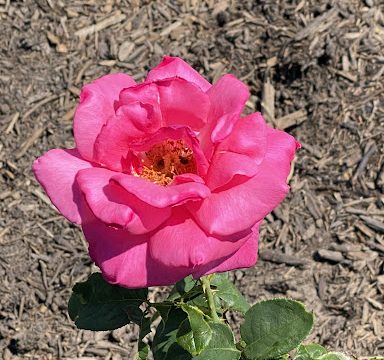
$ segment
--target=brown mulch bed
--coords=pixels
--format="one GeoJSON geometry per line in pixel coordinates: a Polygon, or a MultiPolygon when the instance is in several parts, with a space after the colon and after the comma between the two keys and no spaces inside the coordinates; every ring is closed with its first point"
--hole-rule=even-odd
{"type": "Polygon", "coordinates": [[[93,269],[81,231],[57,214],[32,175],[31,162],[51,147],[73,147],[71,121],[82,85],[106,73],[120,71],[129,73],[139,80],[166,54],[181,56],[211,81],[230,71],[249,85],[252,95],[247,105],[247,111],[262,110],[271,124],[292,133],[304,145],[296,160],[289,198],[265,220],[261,232],[260,259],[255,268],[235,272],[234,277],[250,301],[279,295],[301,300],[317,314],[317,320],[312,339],[331,349],[348,351],[360,357],[384,354],[384,151],[384,7],[381,0],[348,1],[312,0],[215,1],[211,0],[166,1],[112,0],[106,1],[0,0],[0,212],[0,356],[4,359],[134,359],[137,328],[130,326],[111,332],[94,333],[75,329],[67,314],[67,303],[73,283],[86,278],[93,269]]]}

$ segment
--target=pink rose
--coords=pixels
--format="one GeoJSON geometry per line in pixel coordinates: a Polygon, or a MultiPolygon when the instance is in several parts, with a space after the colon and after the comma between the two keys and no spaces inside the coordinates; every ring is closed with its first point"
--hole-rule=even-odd
{"type": "Polygon", "coordinates": [[[85,86],[82,90],[74,119],[75,149],[52,149],[36,160],[33,166],[34,173],[53,203],[68,220],[81,225],[89,246],[90,256],[100,268],[106,280],[127,287],[141,287],[172,284],[190,274],[197,278],[205,274],[252,266],[256,263],[259,226],[265,216],[284,199],[289,189],[286,181],[297,145],[295,139],[286,133],[269,128],[259,112],[242,117],[241,113],[249,95],[246,85],[231,75],[224,75],[213,86],[180,58],[166,57],[159,65],[150,71],[144,83],[138,84],[129,76],[121,73],[106,75],[85,86]]]}

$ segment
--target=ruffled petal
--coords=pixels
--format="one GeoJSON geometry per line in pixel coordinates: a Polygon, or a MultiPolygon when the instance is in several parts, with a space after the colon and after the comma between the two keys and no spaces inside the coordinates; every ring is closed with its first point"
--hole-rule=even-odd
{"type": "Polygon", "coordinates": [[[92,164],[82,159],[79,153],[76,149],[54,149],[49,151],[34,161],[33,168],[35,176],[44,189],[54,205],[69,221],[80,224],[82,221],[79,211],[79,206],[83,201],[83,197],[75,180],[77,173],[83,169],[92,168],[92,164]]]}
{"type": "Polygon", "coordinates": [[[266,152],[267,130],[265,122],[260,113],[255,113],[246,117],[239,119],[230,135],[222,142],[218,145],[213,156],[207,176],[207,184],[210,189],[214,190],[229,183],[235,175],[242,175],[248,177],[256,175],[263,160],[266,152]]]}
{"type": "Polygon", "coordinates": [[[232,187],[230,182],[223,191],[213,193],[210,197],[199,203],[186,204],[196,220],[208,233],[218,235],[229,235],[246,229],[262,219],[280,203],[285,197],[290,187],[285,183],[290,171],[290,164],[293,159],[297,144],[294,138],[288,134],[281,131],[267,128],[267,148],[263,162],[260,165],[259,170],[255,176],[249,179],[245,178],[243,182],[235,181],[232,187]]]}
{"type": "Polygon", "coordinates": [[[207,235],[194,221],[186,208],[180,206],[173,209],[171,217],[155,232],[151,235],[150,244],[150,252],[152,257],[166,266],[171,266],[191,268],[191,271],[197,267],[227,256],[237,251],[242,245],[247,237],[243,234],[233,234],[229,237],[223,238],[219,238],[207,235]]]}
{"type": "Polygon", "coordinates": [[[224,272],[242,268],[247,268],[251,267],[255,265],[258,257],[258,246],[259,232],[258,234],[259,222],[254,228],[252,233],[243,244],[238,251],[224,259],[220,259],[200,267],[193,273],[193,277],[197,279],[205,275],[206,275],[218,272],[224,272]]]}
{"type": "Polygon", "coordinates": [[[173,284],[191,273],[188,268],[178,268],[174,266],[166,267],[154,260],[150,255],[148,249],[148,235],[134,235],[124,230],[115,228],[108,226],[96,218],[89,209],[83,208],[83,216],[86,220],[82,226],[84,234],[89,244],[89,252],[92,259],[101,270],[104,278],[111,283],[130,288],[140,288],[152,286],[163,286],[173,284]]]}
{"type": "MultiPolygon", "coordinates": [[[[121,227],[133,234],[143,234],[153,230],[166,220],[171,214],[170,208],[157,208],[150,205],[128,192],[114,181],[110,180],[118,173],[102,168],[93,168],[80,171],[77,177],[77,181],[81,190],[84,194],[88,205],[96,217],[108,225],[121,227]]],[[[121,174],[122,177],[132,177],[129,175],[121,174]]]]}
{"type": "Polygon", "coordinates": [[[119,94],[122,89],[135,85],[135,81],[128,75],[119,73],[104,76],[83,87],[80,96],[80,103],[77,108],[74,118],[74,136],[77,147],[82,157],[93,162],[94,154],[94,144],[96,139],[99,134],[101,129],[110,117],[114,115],[114,102],[119,99],[119,94]]]}
{"type": "Polygon", "coordinates": [[[116,182],[128,192],[144,202],[158,208],[165,208],[186,203],[185,202],[202,200],[210,195],[210,191],[204,184],[202,180],[196,176],[184,182],[173,185],[165,186],[161,186],[142,178],[123,174],[116,174],[110,179],[116,182]],[[197,182],[196,178],[200,179],[201,182],[197,182]]]}
{"type": "Polygon", "coordinates": [[[201,88],[204,92],[208,90],[212,85],[206,80],[195,70],[191,66],[181,59],[177,57],[165,56],[160,64],[151,70],[149,72],[146,78],[146,82],[161,80],[175,77],[179,77],[184,79],[195,84],[201,88]]]}
{"type": "Polygon", "coordinates": [[[117,171],[124,171],[130,168],[129,158],[132,143],[147,137],[154,133],[161,127],[162,119],[158,99],[158,92],[156,86],[148,84],[144,87],[138,86],[123,90],[120,96],[119,104],[115,115],[110,118],[102,129],[95,143],[95,157],[98,162],[111,169],[117,171]]]}
{"type": "Polygon", "coordinates": [[[199,130],[206,124],[209,110],[210,108],[210,102],[208,96],[196,85],[181,78],[175,78],[156,82],[160,96],[160,105],[164,123],[168,126],[177,125],[188,126],[194,130],[199,130]]]}
{"type": "Polygon", "coordinates": [[[249,96],[249,92],[248,87],[234,76],[230,74],[227,74],[222,77],[211,87],[207,93],[209,97],[211,105],[210,112],[208,118],[208,123],[199,136],[202,146],[207,157],[210,158],[213,152],[213,148],[214,144],[222,140],[231,133],[233,127],[240,115],[249,96]]]}
{"type": "Polygon", "coordinates": [[[123,90],[120,93],[119,97],[119,101],[115,102],[115,109],[121,106],[139,102],[139,103],[152,105],[158,111],[159,103],[159,93],[156,84],[152,83],[143,83],[123,90]]]}

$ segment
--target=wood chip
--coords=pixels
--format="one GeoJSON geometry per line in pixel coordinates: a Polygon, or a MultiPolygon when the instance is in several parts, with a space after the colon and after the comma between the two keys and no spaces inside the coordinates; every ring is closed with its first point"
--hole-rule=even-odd
{"type": "Polygon", "coordinates": [[[68,50],[65,44],[62,43],[60,39],[56,35],[49,31],[47,33],[47,37],[50,43],[54,44],[56,47],[56,51],[60,53],[64,53],[68,52],[68,50]]]}
{"type": "Polygon", "coordinates": [[[379,232],[384,233],[384,223],[378,220],[368,216],[362,215],[359,217],[370,227],[374,230],[379,232]]]}
{"type": "Polygon", "coordinates": [[[361,245],[357,244],[352,244],[348,243],[338,244],[334,243],[330,245],[330,249],[344,253],[352,252],[357,251],[361,251],[362,248],[361,245]]]}
{"type": "Polygon", "coordinates": [[[75,32],[75,35],[81,38],[98,32],[104,29],[119,23],[126,19],[126,15],[121,13],[122,12],[118,11],[117,12],[110,16],[95,24],[86,27],[79,30],[75,32]]]}
{"type": "Polygon", "coordinates": [[[319,150],[315,148],[315,147],[311,145],[301,141],[300,143],[302,146],[302,148],[306,150],[312,154],[317,158],[320,159],[323,157],[323,153],[319,150]]]}
{"type": "Polygon", "coordinates": [[[322,213],[319,207],[316,199],[310,191],[306,191],[305,196],[306,194],[306,205],[309,211],[315,220],[320,219],[321,219],[322,215],[322,213]]]}
{"type": "Polygon", "coordinates": [[[38,139],[42,134],[44,130],[44,128],[37,128],[27,140],[23,145],[20,150],[15,156],[15,157],[17,160],[19,159],[26,153],[29,148],[29,147],[33,145],[35,141],[39,140],[38,139]]]}
{"type": "Polygon", "coordinates": [[[42,100],[36,104],[29,110],[23,115],[22,120],[24,120],[27,118],[40,107],[43,105],[44,105],[59,98],[59,97],[63,95],[61,94],[57,95],[53,95],[46,98],[42,100]]]}
{"type": "Polygon", "coordinates": [[[52,32],[48,31],[47,33],[47,37],[50,42],[55,45],[58,45],[60,43],[60,39],[54,34],[52,32]]]}
{"type": "Polygon", "coordinates": [[[67,122],[72,120],[74,116],[77,106],[74,106],[74,107],[68,110],[65,114],[62,119],[63,119],[64,122],[67,122]]]}
{"type": "Polygon", "coordinates": [[[42,200],[45,203],[51,207],[54,208],[49,198],[39,189],[33,189],[32,193],[42,200]]]}
{"type": "Polygon", "coordinates": [[[367,301],[375,308],[379,310],[383,310],[384,308],[384,306],[379,302],[374,299],[370,298],[371,297],[366,297],[367,301]]]}
{"type": "Polygon", "coordinates": [[[367,144],[364,156],[362,158],[356,170],[354,176],[353,174],[352,182],[355,182],[358,177],[362,175],[367,165],[369,160],[372,156],[377,150],[377,146],[374,142],[370,142],[372,143],[367,144]]]}
{"type": "Polygon", "coordinates": [[[93,64],[93,62],[92,60],[88,60],[81,68],[78,73],[74,82],[76,85],[80,83],[81,80],[84,75],[85,71],[93,64]]]}
{"type": "Polygon", "coordinates": [[[171,24],[160,32],[160,36],[162,37],[166,36],[171,33],[171,32],[175,30],[180,26],[182,25],[182,21],[180,20],[178,20],[171,24]]]}
{"type": "Polygon", "coordinates": [[[297,41],[301,40],[311,35],[320,33],[324,31],[332,25],[336,19],[338,15],[338,8],[334,7],[321,15],[317,17],[303,29],[298,32],[297,33],[294,38],[297,41]]]}
{"type": "Polygon", "coordinates": [[[282,117],[281,117],[276,120],[276,127],[279,129],[284,130],[295,125],[299,125],[300,124],[306,120],[307,116],[306,112],[303,110],[299,110],[282,117]]]}
{"type": "Polygon", "coordinates": [[[357,80],[357,76],[345,71],[337,70],[333,71],[338,75],[339,75],[352,82],[356,82],[357,80]]]}
{"type": "Polygon", "coordinates": [[[266,249],[265,250],[261,250],[259,253],[260,258],[266,261],[275,262],[273,263],[285,264],[293,266],[303,266],[308,264],[309,262],[307,259],[301,258],[294,256],[285,254],[276,250],[272,250],[266,249]]]}
{"type": "Polygon", "coordinates": [[[102,66],[106,66],[111,67],[115,66],[117,62],[116,60],[103,60],[98,63],[98,64],[102,66]]]}
{"type": "Polygon", "coordinates": [[[368,242],[368,245],[371,249],[384,254],[384,245],[382,245],[372,241],[368,242]]]}
{"type": "Polygon", "coordinates": [[[384,216],[384,212],[383,210],[369,211],[371,210],[358,209],[351,207],[347,207],[346,206],[345,211],[352,214],[361,215],[377,215],[384,216]]]}
{"type": "Polygon", "coordinates": [[[317,251],[318,254],[321,259],[326,260],[337,263],[346,261],[345,260],[345,259],[340,251],[334,251],[323,249],[321,249],[317,251]]]}
{"type": "Polygon", "coordinates": [[[74,86],[70,86],[68,89],[73,95],[78,96],[80,95],[81,91],[80,89],[74,86]]]}
{"type": "Polygon", "coordinates": [[[127,40],[129,41],[125,41],[120,45],[118,53],[118,57],[119,61],[124,61],[129,57],[133,50],[135,46],[135,44],[131,41],[127,40]]]}
{"type": "Polygon", "coordinates": [[[8,126],[5,131],[5,134],[9,134],[13,129],[16,123],[19,118],[20,114],[19,112],[16,112],[12,117],[10,122],[8,126]]]}
{"type": "Polygon", "coordinates": [[[374,236],[374,232],[368,227],[364,224],[360,222],[356,222],[354,226],[359,230],[365,235],[370,238],[373,238],[374,236]]]}
{"type": "Polygon", "coordinates": [[[268,59],[267,62],[267,67],[270,68],[276,66],[278,62],[278,60],[276,56],[273,57],[268,59]]]}
{"type": "Polygon", "coordinates": [[[274,88],[269,79],[268,77],[267,79],[264,83],[263,88],[262,102],[261,105],[263,114],[265,117],[267,122],[268,122],[272,125],[276,126],[275,119],[275,104],[274,106],[275,98],[275,92],[274,88]]]}

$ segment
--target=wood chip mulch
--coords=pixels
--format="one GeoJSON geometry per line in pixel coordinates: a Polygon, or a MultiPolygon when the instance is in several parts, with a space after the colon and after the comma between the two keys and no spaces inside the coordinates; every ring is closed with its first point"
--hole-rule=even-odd
{"type": "MultiPolygon", "coordinates": [[[[270,124],[293,134],[302,143],[290,184],[292,190],[287,200],[267,218],[262,227],[259,261],[254,269],[235,271],[233,276],[250,301],[278,296],[286,296],[301,300],[317,314],[317,320],[311,340],[319,342],[330,349],[347,351],[361,359],[384,354],[384,27],[384,7],[381,0],[284,0],[242,1],[186,0],[146,1],[132,0],[80,1],[26,0],[22,2],[0,0],[0,270],[1,287],[0,306],[0,357],[6,359],[134,359],[137,328],[131,325],[111,332],[94,333],[75,329],[66,312],[70,290],[74,283],[86,278],[93,269],[86,250],[86,243],[79,230],[58,215],[32,175],[31,164],[34,158],[53,147],[73,147],[71,122],[82,85],[109,72],[124,71],[140,80],[166,54],[181,56],[214,83],[223,73],[233,73],[250,86],[251,96],[247,104],[247,112],[262,110],[270,124]]],[[[160,296],[166,289],[155,289],[152,297],[160,296]]]]}

